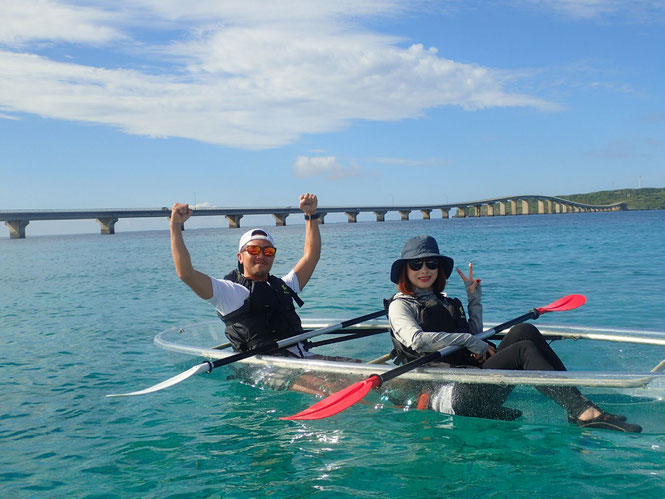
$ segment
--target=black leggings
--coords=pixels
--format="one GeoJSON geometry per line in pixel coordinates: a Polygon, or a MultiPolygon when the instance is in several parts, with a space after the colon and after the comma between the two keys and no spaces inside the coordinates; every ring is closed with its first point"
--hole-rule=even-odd
{"type": "MultiPolygon", "coordinates": [[[[496,353],[485,361],[481,368],[487,369],[565,371],[565,366],[536,327],[527,322],[513,327],[501,341],[496,353]]],[[[457,384],[453,399],[453,408],[456,414],[481,417],[491,417],[492,408],[502,405],[515,387],[505,386],[475,384],[457,384]]],[[[537,386],[536,389],[550,398],[565,409],[570,416],[576,417],[594,405],[574,387],[537,386]]]]}

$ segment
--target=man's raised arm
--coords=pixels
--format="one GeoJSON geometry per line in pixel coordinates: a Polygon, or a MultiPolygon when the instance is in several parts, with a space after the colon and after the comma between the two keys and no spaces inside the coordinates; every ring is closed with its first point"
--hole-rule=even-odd
{"type": "Polygon", "coordinates": [[[187,204],[175,203],[172,208],[170,220],[171,250],[176,272],[179,278],[184,282],[200,297],[206,300],[212,298],[213,294],[212,284],[209,276],[194,269],[192,265],[190,255],[185,245],[182,233],[182,224],[191,217],[192,211],[187,204]]]}
{"type": "MultiPolygon", "coordinates": [[[[295,266],[294,270],[298,278],[300,289],[302,290],[310,279],[319,260],[321,252],[321,239],[318,219],[310,219],[306,221],[306,231],[305,238],[304,255],[295,266]]],[[[308,193],[300,196],[300,202],[299,206],[305,215],[309,217],[317,213],[318,201],[316,195],[308,193]]]]}

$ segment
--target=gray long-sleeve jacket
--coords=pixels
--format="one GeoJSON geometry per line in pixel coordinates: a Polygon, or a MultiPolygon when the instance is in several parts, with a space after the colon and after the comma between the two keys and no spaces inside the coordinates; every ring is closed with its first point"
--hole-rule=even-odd
{"type": "MultiPolygon", "coordinates": [[[[396,337],[403,345],[423,354],[437,351],[448,346],[461,346],[480,356],[484,355],[489,345],[473,335],[482,331],[483,327],[481,296],[481,286],[477,285],[474,293],[470,293],[467,285],[468,311],[468,320],[470,331],[474,334],[462,333],[455,333],[443,331],[435,332],[425,332],[417,322],[418,312],[415,304],[409,300],[399,299],[407,295],[398,293],[390,304],[388,314],[390,325],[396,337]]],[[[425,296],[433,293],[415,289],[416,296],[425,296]]]]}

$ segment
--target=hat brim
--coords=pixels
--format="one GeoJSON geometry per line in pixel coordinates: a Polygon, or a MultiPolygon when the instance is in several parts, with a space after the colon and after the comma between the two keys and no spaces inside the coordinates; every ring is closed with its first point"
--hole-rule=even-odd
{"type": "Polygon", "coordinates": [[[441,266],[444,270],[446,279],[448,279],[452,273],[454,265],[454,260],[449,257],[435,253],[426,253],[418,256],[417,258],[401,259],[396,260],[392,265],[391,270],[391,281],[396,284],[398,284],[403,265],[408,261],[413,260],[428,259],[435,258],[441,260],[441,266]]]}

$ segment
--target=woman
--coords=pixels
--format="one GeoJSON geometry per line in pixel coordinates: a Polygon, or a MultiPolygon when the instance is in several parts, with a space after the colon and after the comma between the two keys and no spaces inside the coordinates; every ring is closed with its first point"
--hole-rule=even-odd
{"type": "MultiPolygon", "coordinates": [[[[442,292],[454,266],[453,259],[440,254],[436,241],[430,236],[418,236],[407,241],[402,250],[400,258],[392,264],[391,280],[398,285],[399,292],[389,301],[388,313],[394,345],[397,352],[396,363],[405,363],[426,354],[453,345],[463,348],[440,360],[451,365],[493,369],[563,371],[567,369],[534,325],[524,323],[513,327],[497,347],[474,336],[483,329],[480,279],[474,278],[471,263],[468,277],[457,269],[465,285],[468,301],[468,319],[460,300],[448,297],[442,292]]],[[[433,409],[443,412],[467,416],[512,420],[520,416],[520,411],[502,406],[514,387],[455,383],[444,386],[431,396],[430,403],[433,409]]],[[[604,412],[586,398],[574,387],[540,387],[536,388],[567,410],[568,420],[582,427],[600,428],[628,432],[642,432],[639,425],[627,423],[625,417],[604,412]]]]}

